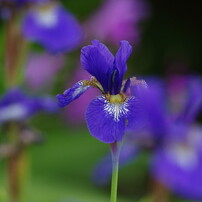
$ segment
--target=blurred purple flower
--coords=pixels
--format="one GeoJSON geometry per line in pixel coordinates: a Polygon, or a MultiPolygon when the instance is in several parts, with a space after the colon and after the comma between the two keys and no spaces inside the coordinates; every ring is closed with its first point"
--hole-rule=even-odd
{"type": "Polygon", "coordinates": [[[14,88],[16,89],[11,89],[1,97],[0,102],[0,123],[2,123],[10,121],[16,121],[18,122],[27,120],[29,118],[35,114],[40,111],[53,112],[54,112],[58,109],[55,99],[48,97],[32,97],[25,95],[20,89],[14,88]]]}
{"type": "Polygon", "coordinates": [[[83,47],[81,51],[81,61],[83,68],[93,76],[91,80],[83,80],[76,83],[72,88],[68,89],[62,94],[57,95],[58,100],[60,107],[64,107],[82,95],[90,87],[96,87],[104,94],[92,100],[87,109],[86,114],[86,119],[88,128],[92,136],[105,143],[113,143],[122,140],[126,130],[130,130],[137,129],[141,125],[140,121],[143,115],[138,98],[134,96],[127,96],[125,93],[130,86],[130,78],[127,83],[122,81],[127,68],[126,63],[132,51],[131,45],[126,41],[121,41],[119,50],[117,52],[115,58],[111,53],[106,46],[97,40],[93,40],[91,45],[83,47]]]}
{"type": "Polygon", "coordinates": [[[166,90],[165,85],[162,89],[158,84],[153,85],[149,84],[149,88],[143,103],[145,110],[149,112],[149,123],[148,128],[153,136],[154,137],[158,134],[160,134],[156,147],[157,148],[153,157],[151,170],[152,170],[153,177],[165,185],[172,191],[184,197],[194,199],[202,199],[201,189],[202,187],[202,175],[199,174],[202,167],[201,159],[202,161],[202,128],[193,126],[195,122],[197,113],[201,110],[202,104],[201,81],[196,77],[179,77],[178,79],[174,78],[175,82],[181,90],[181,94],[177,89],[177,85],[172,93],[179,96],[179,93],[184,99],[177,100],[177,104],[181,103],[182,107],[175,109],[178,113],[174,113],[170,102],[169,95],[166,90]]]}
{"type": "Polygon", "coordinates": [[[202,176],[201,172],[202,166],[202,128],[194,127],[187,127],[187,125],[182,125],[180,131],[178,128],[177,133],[174,132],[177,137],[166,141],[164,146],[158,149],[155,153],[152,160],[152,166],[151,168],[153,176],[172,191],[180,196],[194,200],[202,200],[202,191],[201,193],[202,185],[202,176]],[[179,141],[179,132],[181,133],[180,136],[184,136],[179,141]]]}
{"type": "Polygon", "coordinates": [[[30,57],[26,66],[25,75],[26,84],[28,84],[30,88],[37,90],[43,89],[50,86],[55,77],[56,73],[63,67],[64,63],[64,55],[55,55],[47,53],[37,54],[38,53],[34,53],[30,55],[30,57]]]}
{"type": "Polygon", "coordinates": [[[48,51],[53,52],[66,52],[71,51],[78,47],[82,40],[82,31],[80,26],[75,17],[63,8],[62,5],[54,3],[47,3],[45,4],[41,4],[32,9],[26,13],[22,25],[22,32],[25,37],[31,41],[36,42],[40,44],[45,47],[48,51]]]}
{"type": "Polygon", "coordinates": [[[114,43],[118,45],[119,41],[123,40],[127,40],[133,44],[137,44],[140,39],[140,32],[139,23],[143,20],[148,17],[149,13],[149,8],[148,4],[144,1],[140,0],[107,0],[103,5],[100,10],[95,13],[89,20],[86,24],[86,31],[89,35],[99,39],[99,40],[106,41],[114,43]]]}

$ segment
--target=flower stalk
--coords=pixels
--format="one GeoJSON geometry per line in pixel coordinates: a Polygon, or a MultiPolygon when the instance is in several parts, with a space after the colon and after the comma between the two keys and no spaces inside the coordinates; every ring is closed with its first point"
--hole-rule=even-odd
{"type": "Polygon", "coordinates": [[[118,179],[119,163],[119,159],[120,149],[117,144],[116,142],[110,145],[111,146],[112,162],[112,174],[111,187],[111,191],[110,202],[116,202],[117,200],[117,195],[118,183],[118,179]]]}

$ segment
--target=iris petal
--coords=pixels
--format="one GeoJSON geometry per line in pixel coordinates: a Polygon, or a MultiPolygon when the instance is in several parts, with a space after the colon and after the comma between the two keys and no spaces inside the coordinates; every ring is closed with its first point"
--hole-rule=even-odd
{"type": "Polygon", "coordinates": [[[73,87],[66,90],[63,94],[59,94],[56,96],[58,100],[60,108],[61,107],[63,107],[67,105],[82,95],[90,86],[86,86],[83,82],[84,81],[80,81],[76,83],[73,87]]]}
{"type": "Polygon", "coordinates": [[[100,52],[100,53],[104,55],[108,64],[111,65],[114,61],[114,57],[107,47],[102,43],[101,43],[97,40],[93,40],[92,42],[93,46],[97,47],[100,52]]]}
{"type": "Polygon", "coordinates": [[[93,100],[89,105],[87,109],[86,115],[86,119],[88,127],[89,130],[92,136],[105,143],[112,143],[117,141],[121,141],[124,135],[126,127],[127,128],[129,129],[135,126],[137,122],[136,119],[139,117],[135,114],[131,114],[136,111],[136,106],[138,106],[138,102],[136,98],[134,97],[129,98],[128,100],[122,103],[110,103],[104,96],[100,96],[93,100]]]}
{"type": "Polygon", "coordinates": [[[120,71],[119,72],[121,79],[121,81],[127,69],[127,67],[126,63],[128,59],[132,52],[132,47],[129,43],[128,41],[121,41],[120,43],[120,47],[116,54],[115,59],[115,64],[116,68],[120,71]]]}
{"type": "Polygon", "coordinates": [[[111,81],[112,84],[110,93],[113,94],[119,94],[122,86],[122,81],[125,73],[127,69],[127,67],[126,63],[132,51],[132,46],[128,43],[130,42],[125,41],[121,41],[120,43],[120,47],[116,54],[113,69],[113,74],[115,70],[116,71],[117,71],[115,79],[111,81]]]}
{"type": "Polygon", "coordinates": [[[111,70],[113,66],[114,56],[113,56],[105,45],[96,40],[92,41],[93,45],[85,46],[87,47],[82,48],[81,53],[81,61],[83,68],[96,78],[101,84],[106,94],[109,90],[108,82],[110,74],[112,70],[111,70]]]}

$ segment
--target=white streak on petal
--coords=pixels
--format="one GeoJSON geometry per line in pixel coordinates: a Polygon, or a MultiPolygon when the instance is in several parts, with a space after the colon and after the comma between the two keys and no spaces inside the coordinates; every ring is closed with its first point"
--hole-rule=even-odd
{"type": "Polygon", "coordinates": [[[120,122],[120,117],[122,117],[122,116],[127,114],[129,112],[128,108],[128,104],[127,102],[121,103],[111,103],[107,100],[105,98],[104,110],[107,116],[108,115],[112,116],[114,117],[114,121],[118,122],[119,120],[120,122]]]}
{"type": "Polygon", "coordinates": [[[77,95],[78,95],[85,91],[90,87],[85,85],[84,85],[82,81],[81,81],[79,82],[78,83],[79,87],[76,89],[72,95],[73,100],[77,95]]]}

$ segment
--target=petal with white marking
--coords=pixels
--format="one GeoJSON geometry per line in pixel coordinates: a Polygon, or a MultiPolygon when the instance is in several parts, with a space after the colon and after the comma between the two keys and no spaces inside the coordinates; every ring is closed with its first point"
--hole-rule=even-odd
{"type": "Polygon", "coordinates": [[[86,85],[85,85],[83,81],[80,81],[76,83],[73,87],[66,90],[63,94],[59,94],[56,96],[58,100],[59,106],[62,107],[63,107],[69,104],[73,101],[81,96],[90,86],[86,85]]]}
{"type": "Polygon", "coordinates": [[[86,116],[87,125],[90,132],[92,136],[105,143],[111,143],[122,140],[125,132],[125,130],[130,124],[131,126],[131,122],[136,121],[136,115],[132,115],[131,113],[133,113],[138,103],[137,98],[133,97],[128,98],[125,102],[121,103],[112,103],[107,100],[104,96],[100,96],[93,100],[89,105],[87,109],[86,116]]]}

